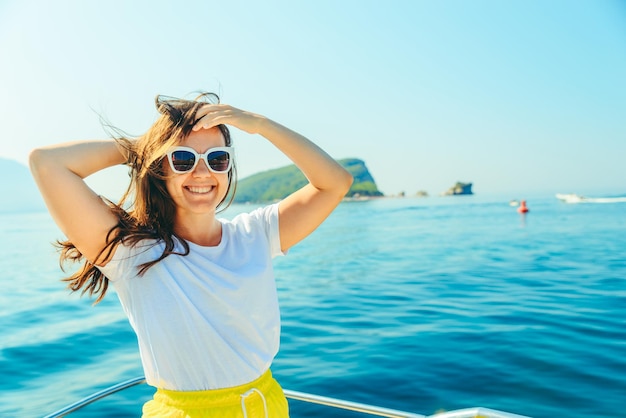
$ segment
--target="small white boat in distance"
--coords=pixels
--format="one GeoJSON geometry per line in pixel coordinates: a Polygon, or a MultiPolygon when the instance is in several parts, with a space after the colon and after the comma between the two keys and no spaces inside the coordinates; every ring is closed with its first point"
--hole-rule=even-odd
{"type": "Polygon", "coordinates": [[[601,197],[595,198],[587,197],[571,193],[573,194],[556,194],[556,198],[566,203],[613,203],[626,202],[626,196],[614,197],[601,197]]]}
{"type": "Polygon", "coordinates": [[[573,193],[569,194],[562,194],[556,193],[556,198],[567,203],[579,203],[584,199],[586,199],[584,197],[573,193]]]}

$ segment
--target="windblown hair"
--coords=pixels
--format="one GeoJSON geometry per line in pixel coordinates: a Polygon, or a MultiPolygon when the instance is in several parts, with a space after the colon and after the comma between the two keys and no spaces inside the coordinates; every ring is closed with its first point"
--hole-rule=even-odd
{"type": "MultiPolygon", "coordinates": [[[[155,98],[156,107],[160,115],[146,133],[133,141],[120,130],[112,126],[107,125],[115,134],[115,140],[127,151],[130,180],[129,187],[117,204],[104,199],[120,220],[107,234],[106,245],[95,260],[109,259],[118,244],[133,245],[146,239],[164,242],[166,247],[160,257],[139,266],[139,275],[171,254],[186,255],[190,252],[188,243],[174,232],[175,205],[167,190],[165,183],[166,177],[162,167],[162,162],[168,150],[182,141],[191,133],[197,119],[195,114],[206,103],[219,103],[219,97],[212,93],[202,93],[193,100],[178,99],[160,95],[155,98]],[[180,242],[185,251],[181,252],[175,251],[176,240],[180,242]]],[[[82,294],[87,293],[91,296],[97,296],[94,304],[100,303],[108,288],[109,280],[92,262],[88,261],[71,241],[56,241],[60,251],[60,263],[62,268],[66,262],[82,262],[82,269],[64,279],[72,291],[82,290],[82,294]]],[[[233,201],[237,182],[236,169],[234,164],[228,175],[228,188],[225,197],[218,205],[218,212],[225,210],[233,201]]],[[[225,125],[218,125],[227,146],[233,146],[229,130],[225,125]]]]}

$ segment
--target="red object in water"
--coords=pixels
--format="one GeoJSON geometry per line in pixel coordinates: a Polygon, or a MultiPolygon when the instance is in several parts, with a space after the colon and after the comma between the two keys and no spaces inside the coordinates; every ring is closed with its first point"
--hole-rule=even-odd
{"type": "Polygon", "coordinates": [[[520,213],[527,213],[529,210],[527,206],[526,205],[526,201],[524,200],[523,199],[520,203],[520,205],[517,210],[520,213]]]}

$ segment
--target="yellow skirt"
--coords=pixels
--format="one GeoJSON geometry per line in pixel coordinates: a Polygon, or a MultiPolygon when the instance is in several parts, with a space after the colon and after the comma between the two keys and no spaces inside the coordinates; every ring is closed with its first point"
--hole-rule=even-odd
{"type": "Polygon", "coordinates": [[[153,399],[144,404],[142,418],[211,418],[215,417],[230,418],[289,418],[288,403],[281,387],[269,370],[259,378],[247,384],[231,388],[201,391],[176,391],[161,389],[157,389],[153,399]]]}

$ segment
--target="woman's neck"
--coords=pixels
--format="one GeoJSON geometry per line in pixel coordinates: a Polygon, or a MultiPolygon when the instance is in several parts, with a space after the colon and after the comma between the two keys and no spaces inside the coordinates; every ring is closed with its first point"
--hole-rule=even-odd
{"type": "Polygon", "coordinates": [[[215,216],[208,216],[205,214],[201,216],[194,216],[182,218],[179,217],[175,222],[174,230],[177,235],[186,240],[198,245],[205,246],[216,246],[220,244],[222,237],[222,226],[215,216]]]}

